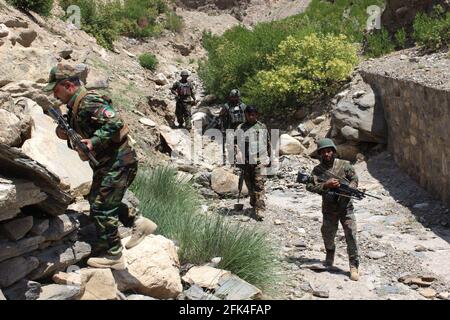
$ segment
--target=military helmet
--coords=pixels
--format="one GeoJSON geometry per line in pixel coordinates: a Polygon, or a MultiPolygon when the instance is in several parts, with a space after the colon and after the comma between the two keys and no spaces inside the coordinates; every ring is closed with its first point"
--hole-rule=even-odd
{"type": "Polygon", "coordinates": [[[240,91],[237,89],[232,89],[230,92],[229,97],[240,97],[240,91]]]}
{"type": "Polygon", "coordinates": [[[182,70],[180,74],[182,76],[189,76],[190,74],[188,70],[182,70]]]}
{"type": "Polygon", "coordinates": [[[328,138],[324,138],[319,141],[318,144],[317,152],[321,152],[319,151],[326,148],[333,148],[335,151],[336,153],[337,149],[336,146],[332,140],[328,138]]]}
{"type": "Polygon", "coordinates": [[[254,105],[248,105],[245,109],[244,113],[245,112],[246,113],[250,113],[254,112],[258,113],[258,110],[256,106],[254,105]]]}

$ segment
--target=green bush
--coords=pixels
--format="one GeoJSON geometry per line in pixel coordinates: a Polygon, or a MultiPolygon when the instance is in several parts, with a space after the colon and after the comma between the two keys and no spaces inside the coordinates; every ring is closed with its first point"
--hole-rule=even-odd
{"type": "Polygon", "coordinates": [[[402,28],[395,33],[395,39],[397,46],[397,48],[402,49],[406,47],[407,40],[407,36],[406,32],[404,28],[402,28]]]}
{"type": "Polygon", "coordinates": [[[158,226],[157,232],[178,242],[179,249],[178,254],[182,264],[187,263],[202,264],[207,262],[214,257],[223,257],[218,267],[230,271],[247,281],[264,290],[270,289],[277,276],[276,254],[266,238],[266,234],[254,228],[248,228],[242,225],[228,222],[222,216],[215,214],[206,215],[199,212],[200,205],[197,193],[190,183],[177,179],[175,170],[165,167],[160,167],[152,171],[145,169],[139,172],[131,188],[140,201],[140,210],[143,215],[153,220],[158,226]]]}
{"type": "Polygon", "coordinates": [[[339,36],[328,35],[323,37],[312,34],[301,39],[297,39],[291,36],[279,44],[278,49],[275,54],[268,58],[272,69],[260,71],[244,85],[243,90],[246,94],[245,98],[263,108],[268,108],[275,105],[279,107],[294,105],[305,103],[322,94],[329,94],[335,91],[340,82],[347,78],[358,61],[356,46],[348,42],[347,37],[343,35],[339,36]]]}
{"type": "Polygon", "coordinates": [[[375,30],[370,34],[369,34],[367,38],[367,42],[366,55],[370,57],[378,57],[386,54],[391,52],[395,50],[395,45],[391,39],[388,31],[384,27],[380,30],[375,30]]]}
{"type": "Polygon", "coordinates": [[[60,0],[61,5],[65,12],[70,5],[76,5],[80,7],[81,11],[81,28],[95,37],[99,44],[109,49],[112,49],[114,41],[121,35],[137,38],[142,38],[155,36],[161,33],[164,27],[157,20],[159,15],[165,13],[170,16],[170,27],[177,28],[177,18],[180,25],[182,19],[173,16],[170,12],[164,0],[111,0],[106,2],[86,0],[60,0]]]}
{"type": "Polygon", "coordinates": [[[413,37],[417,45],[429,50],[437,50],[450,45],[450,12],[445,13],[441,7],[437,6],[433,14],[429,15],[420,12],[416,17],[414,23],[414,30],[413,37]]]}
{"type": "Polygon", "coordinates": [[[50,13],[53,6],[53,0],[8,0],[7,2],[18,8],[26,11],[31,10],[36,12],[44,16],[48,16],[50,13]]]}
{"type": "Polygon", "coordinates": [[[139,61],[142,67],[143,67],[150,70],[155,70],[158,63],[156,56],[152,54],[148,53],[145,53],[139,56],[139,61]]]}
{"type": "Polygon", "coordinates": [[[300,39],[311,34],[331,34],[337,36],[342,34],[347,36],[349,42],[362,42],[364,38],[364,31],[368,16],[366,10],[369,5],[384,5],[384,0],[361,0],[357,1],[341,0],[332,2],[317,0],[312,0],[305,12],[280,21],[276,21],[258,24],[251,30],[238,26],[226,31],[222,36],[214,36],[205,32],[202,43],[208,52],[208,59],[203,61],[199,65],[199,74],[205,85],[207,91],[216,94],[223,99],[233,87],[248,87],[250,83],[254,83],[256,75],[262,71],[269,71],[273,67],[267,59],[278,50],[278,45],[289,36],[300,39]]]}

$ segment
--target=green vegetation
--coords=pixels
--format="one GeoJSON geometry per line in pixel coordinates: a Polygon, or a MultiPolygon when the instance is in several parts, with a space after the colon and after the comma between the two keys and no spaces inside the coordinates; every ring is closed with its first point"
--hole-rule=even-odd
{"type": "Polygon", "coordinates": [[[417,45],[422,47],[427,50],[433,51],[450,46],[450,12],[445,12],[441,6],[437,6],[431,15],[427,15],[423,13],[417,15],[414,22],[414,29],[413,38],[417,45]]]}
{"type": "Polygon", "coordinates": [[[137,38],[141,38],[159,35],[165,28],[175,31],[179,30],[182,24],[181,19],[170,11],[164,0],[112,0],[107,2],[86,0],[60,0],[61,5],[65,12],[69,6],[76,5],[80,7],[81,13],[81,28],[95,37],[99,44],[111,50],[113,43],[120,35],[137,38]],[[162,14],[166,14],[166,21],[158,22],[157,19],[162,14]]]}
{"type": "Polygon", "coordinates": [[[261,106],[274,105],[291,105],[299,102],[304,103],[322,94],[329,94],[335,91],[340,82],[345,80],[351,72],[358,61],[357,54],[357,47],[347,41],[345,36],[319,36],[312,34],[298,40],[292,36],[281,42],[275,54],[268,57],[268,62],[271,66],[270,70],[259,72],[244,85],[243,89],[247,94],[247,98],[254,103],[261,106]]]}
{"type": "Polygon", "coordinates": [[[181,263],[188,263],[200,264],[208,262],[212,257],[223,257],[218,267],[229,270],[240,277],[264,290],[270,290],[277,276],[276,254],[266,238],[266,234],[254,228],[247,228],[242,225],[227,222],[224,217],[215,214],[209,215],[199,213],[200,204],[197,193],[190,183],[177,179],[175,170],[167,167],[160,167],[151,171],[146,169],[140,171],[131,188],[140,201],[140,209],[143,215],[153,220],[158,226],[157,232],[169,238],[177,241],[180,248],[178,252],[181,263]]]}
{"type": "Polygon", "coordinates": [[[368,36],[366,40],[367,42],[366,55],[370,57],[378,57],[386,54],[392,52],[395,48],[395,44],[393,43],[387,30],[383,28],[383,29],[379,30],[375,30],[368,36]]]}
{"type": "Polygon", "coordinates": [[[156,56],[152,54],[148,53],[145,53],[139,56],[139,61],[142,67],[146,68],[150,70],[155,70],[158,63],[156,56]]]}
{"type": "Polygon", "coordinates": [[[7,0],[7,2],[16,7],[23,10],[27,11],[29,10],[34,11],[44,16],[48,16],[50,14],[53,4],[53,0],[7,0]]]}
{"type": "MultiPolygon", "coordinates": [[[[279,21],[257,24],[252,31],[239,26],[227,31],[220,37],[205,33],[203,43],[209,54],[208,60],[200,63],[199,74],[204,82],[207,90],[224,98],[232,88],[237,87],[245,88],[243,91],[244,101],[254,103],[253,98],[257,96],[256,91],[263,92],[263,88],[252,88],[264,79],[268,80],[268,76],[277,74],[281,77],[282,72],[290,72],[285,68],[284,70],[273,61],[273,57],[280,56],[280,44],[290,37],[294,41],[298,43],[315,33],[317,40],[326,37],[333,37],[336,50],[347,49],[351,43],[362,43],[368,15],[366,11],[369,5],[383,5],[384,1],[364,0],[359,1],[339,0],[332,3],[325,1],[313,0],[305,12],[295,16],[279,21]]],[[[304,52],[290,50],[283,61],[296,60],[296,68],[308,68],[327,73],[323,68],[329,60],[338,59],[344,59],[338,63],[344,67],[340,71],[351,70],[347,64],[357,63],[352,56],[354,51],[346,52],[334,52],[329,55],[320,55],[314,58],[307,52],[309,63],[314,62],[315,66],[306,66],[304,61],[294,58],[304,52]]],[[[290,93],[288,97],[281,99],[281,104],[276,108],[298,104],[309,99],[307,90],[303,89],[306,83],[302,81],[301,88],[283,88],[279,89],[290,93]]],[[[314,88],[310,93],[329,92],[343,79],[341,71],[336,78],[319,75],[325,81],[319,81],[323,88],[314,88]]],[[[271,108],[279,98],[274,101],[259,99],[262,107],[271,108]]],[[[316,76],[312,70],[306,79],[315,81],[316,76]]],[[[297,50],[304,50],[303,46],[297,46],[297,50]]],[[[288,76],[293,79],[294,74],[288,76]]]]}

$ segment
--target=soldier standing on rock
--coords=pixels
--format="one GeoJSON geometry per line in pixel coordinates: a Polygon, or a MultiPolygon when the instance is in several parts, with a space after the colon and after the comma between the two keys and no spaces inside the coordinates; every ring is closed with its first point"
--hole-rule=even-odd
{"type": "Polygon", "coordinates": [[[256,220],[261,221],[264,219],[263,213],[265,209],[264,192],[265,194],[265,180],[262,171],[264,167],[269,167],[270,163],[271,147],[269,133],[265,124],[258,121],[258,112],[255,106],[249,105],[245,110],[245,122],[237,126],[235,144],[237,141],[238,147],[236,160],[237,162],[236,166],[243,171],[244,180],[250,195],[250,203],[252,207],[252,215],[256,220]],[[239,137],[243,139],[244,143],[239,143],[239,137]]]}
{"type": "Polygon", "coordinates": [[[182,70],[180,76],[181,74],[181,80],[175,82],[171,90],[172,93],[176,95],[176,109],[175,113],[180,129],[186,122],[186,129],[191,129],[191,109],[192,105],[196,105],[195,91],[193,82],[190,80],[188,80],[189,74],[188,70],[182,70]]]}
{"type": "MultiPolygon", "coordinates": [[[[127,136],[128,128],[112,105],[111,100],[92,91],[88,91],[82,86],[76,71],[69,65],[59,64],[50,71],[49,83],[43,90],[49,92],[53,91],[55,97],[67,105],[68,111],[67,118],[70,125],[82,138],[82,142],[94,153],[99,165],[95,166],[90,160],[90,165],[93,170],[93,181],[88,197],[90,205],[90,217],[94,220],[99,238],[95,250],[99,253],[99,257],[91,258],[87,261],[89,266],[101,268],[125,269],[125,261],[122,255],[122,245],[118,230],[119,220],[125,227],[133,227],[132,237],[125,246],[128,250],[137,245],[148,235],[155,231],[156,225],[150,220],[129,211],[128,207],[121,202],[126,190],[130,185],[136,176],[138,165],[135,151],[129,144],[127,136]]],[[[55,129],[57,136],[61,139],[68,140],[66,133],[59,126],[55,129]]],[[[83,161],[89,160],[78,150],[77,150],[83,161]]]]}
{"type": "Polygon", "coordinates": [[[319,141],[317,150],[320,157],[321,163],[313,169],[310,181],[305,185],[308,191],[317,193],[322,195],[322,202],[323,224],[321,230],[326,250],[326,256],[325,265],[330,267],[334,264],[335,248],[335,238],[339,220],[344,230],[350,267],[350,279],[356,281],[360,278],[358,273],[359,263],[358,249],[356,235],[357,231],[356,226],[356,220],[353,211],[354,207],[350,198],[331,194],[326,192],[339,188],[342,181],[347,181],[350,187],[357,188],[358,184],[358,177],[352,165],[347,161],[335,158],[337,150],[334,142],[330,139],[323,139],[319,141]]]}

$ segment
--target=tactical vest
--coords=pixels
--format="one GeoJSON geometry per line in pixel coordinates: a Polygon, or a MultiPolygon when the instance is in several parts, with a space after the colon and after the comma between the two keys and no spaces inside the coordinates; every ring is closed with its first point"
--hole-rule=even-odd
{"type": "Polygon", "coordinates": [[[191,84],[189,81],[185,83],[179,82],[178,81],[178,85],[177,92],[178,96],[182,97],[191,96],[192,93],[191,84]]]}
{"type": "Polygon", "coordinates": [[[242,104],[237,104],[239,105],[233,106],[228,105],[228,110],[230,118],[231,124],[235,124],[242,123],[245,121],[245,116],[242,104]]]}
{"type": "MultiPolygon", "coordinates": [[[[321,164],[318,166],[319,174],[322,180],[327,180],[331,178],[338,178],[344,181],[349,182],[346,177],[344,172],[345,166],[350,163],[345,160],[339,159],[335,159],[333,163],[333,167],[328,169],[321,164]]],[[[348,198],[328,194],[323,196],[323,199],[326,211],[337,211],[342,210],[346,207],[348,202],[349,202],[348,198]]]]}
{"type": "MultiPolygon", "coordinates": [[[[82,91],[76,98],[72,107],[72,115],[71,119],[70,124],[75,131],[79,134],[85,139],[91,138],[90,137],[86,137],[78,125],[77,118],[79,110],[79,107],[83,99],[89,94],[97,94],[92,91],[82,91]]],[[[112,142],[116,144],[122,143],[126,138],[129,132],[128,124],[124,124],[120,131],[115,133],[112,138],[112,142]]],[[[102,96],[102,100],[103,99],[108,102],[109,105],[112,105],[112,100],[106,96],[102,96]]]]}

